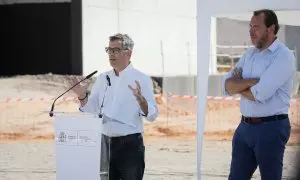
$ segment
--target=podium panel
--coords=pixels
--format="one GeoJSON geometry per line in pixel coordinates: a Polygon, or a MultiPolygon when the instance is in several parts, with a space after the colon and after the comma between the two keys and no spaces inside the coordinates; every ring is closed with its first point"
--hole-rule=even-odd
{"type": "MultiPolygon", "coordinates": [[[[63,113],[59,114],[55,114],[55,139],[56,161],[56,180],[65,180],[69,179],[76,180],[101,180],[100,174],[100,166],[101,156],[108,154],[109,153],[101,152],[101,142],[102,136],[101,132],[102,128],[102,119],[94,115],[82,113],[63,113]]],[[[101,167],[105,170],[109,169],[101,167]]],[[[108,172],[101,172],[104,174],[108,172]]],[[[104,180],[107,178],[102,178],[104,180]]]]}

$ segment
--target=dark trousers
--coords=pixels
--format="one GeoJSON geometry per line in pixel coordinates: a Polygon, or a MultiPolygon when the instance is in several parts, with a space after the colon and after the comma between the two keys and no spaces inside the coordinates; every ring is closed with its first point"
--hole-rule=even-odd
{"type": "Polygon", "coordinates": [[[290,136],[291,129],[289,119],[288,119],[266,122],[262,124],[248,124],[243,121],[242,120],[234,134],[232,144],[232,157],[230,171],[229,180],[250,180],[258,165],[259,166],[260,174],[262,180],[282,180],[283,158],[286,144],[290,136]]]}
{"type": "Polygon", "coordinates": [[[106,180],[104,179],[113,180],[142,180],[144,175],[145,163],[144,159],[145,157],[145,148],[142,134],[138,133],[139,134],[135,134],[119,137],[108,137],[104,135],[102,136],[101,161],[101,172],[108,172],[108,175],[101,175],[101,180],[106,180]]]}

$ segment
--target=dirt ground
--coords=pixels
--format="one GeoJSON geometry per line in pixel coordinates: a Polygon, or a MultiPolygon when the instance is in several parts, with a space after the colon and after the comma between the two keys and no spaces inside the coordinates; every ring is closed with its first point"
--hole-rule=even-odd
{"type": "MultiPolygon", "coordinates": [[[[28,179],[44,179],[36,168],[45,161],[49,162],[51,166],[41,170],[45,174],[50,173],[47,179],[55,179],[55,163],[53,160],[55,153],[53,150],[53,127],[54,119],[49,117],[48,113],[54,97],[55,97],[67,89],[68,76],[51,75],[27,76],[18,76],[10,78],[0,78],[0,82],[1,86],[0,91],[0,154],[0,177],[6,177],[3,179],[15,179],[20,175],[28,174],[28,179]],[[28,160],[20,149],[29,154],[36,152],[42,152],[35,161],[34,156],[31,160],[35,163],[33,168],[37,172],[37,176],[24,162],[9,166],[4,166],[16,159],[28,160]]],[[[196,129],[197,125],[196,118],[197,113],[196,106],[196,99],[192,97],[162,97],[157,94],[156,98],[159,105],[160,114],[158,119],[154,122],[150,123],[145,121],[145,133],[144,135],[147,146],[147,158],[146,179],[196,179],[196,129]],[[171,173],[167,173],[169,169],[171,173]]],[[[240,120],[239,107],[239,101],[235,100],[208,99],[205,123],[205,132],[203,148],[203,165],[202,170],[206,179],[226,179],[230,162],[231,145],[231,141],[233,133],[240,120]],[[220,162],[216,162],[219,158],[220,162]]],[[[293,100],[291,107],[290,114],[292,125],[292,132],[285,160],[286,169],[284,173],[286,178],[295,169],[294,162],[296,152],[298,148],[300,133],[300,114],[298,100],[293,100]]],[[[78,108],[78,102],[71,92],[56,102],[55,110],[61,112],[77,112],[78,108]]],[[[86,82],[91,86],[93,81],[86,82]]],[[[258,178],[257,173],[254,178],[258,178]]]]}

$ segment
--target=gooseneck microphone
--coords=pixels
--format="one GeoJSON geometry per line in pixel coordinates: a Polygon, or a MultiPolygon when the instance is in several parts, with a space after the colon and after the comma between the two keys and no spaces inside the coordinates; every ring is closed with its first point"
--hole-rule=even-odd
{"type": "Polygon", "coordinates": [[[72,89],[83,81],[90,78],[95,74],[98,72],[96,71],[94,71],[94,72],[88,75],[83,79],[78,82],[62,94],[55,99],[51,107],[51,109],[49,113],[50,118],[51,117],[53,116],[54,106],[57,99],[58,99],[66,93],[72,89]]]}

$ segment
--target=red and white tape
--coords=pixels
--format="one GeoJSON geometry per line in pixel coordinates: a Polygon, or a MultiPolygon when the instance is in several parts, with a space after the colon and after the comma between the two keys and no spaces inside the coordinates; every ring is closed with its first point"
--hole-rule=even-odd
{"type": "MultiPolygon", "coordinates": [[[[210,100],[233,100],[240,101],[241,98],[240,97],[224,96],[207,96],[207,99],[210,100]]],[[[183,95],[172,95],[170,94],[166,96],[158,95],[156,96],[159,97],[168,98],[172,98],[189,99],[197,99],[197,96],[183,95]]],[[[300,102],[300,98],[295,98],[291,99],[292,104],[293,103],[298,102],[300,102]]]]}
{"type": "MultiPolygon", "coordinates": [[[[6,102],[6,103],[13,102],[43,102],[54,101],[56,97],[36,97],[32,98],[5,98],[1,99],[0,97],[0,101],[1,103],[6,102]]],[[[161,97],[165,100],[166,98],[170,98],[187,99],[197,99],[197,96],[183,95],[170,95],[166,96],[160,95],[155,95],[156,98],[161,97]]],[[[240,99],[240,97],[234,97],[228,96],[230,97],[223,96],[225,97],[219,96],[207,96],[207,99],[210,100],[221,100],[219,101],[230,100],[239,101],[240,99]]],[[[78,101],[77,97],[63,97],[57,100],[58,101],[78,101]]],[[[292,99],[291,102],[300,102],[300,98],[294,98],[296,99],[292,99]]]]}
{"type": "MultiPolygon", "coordinates": [[[[46,101],[44,102],[49,101],[54,101],[55,99],[55,97],[36,97],[32,98],[6,98],[0,99],[0,102],[8,102],[6,103],[13,102],[37,102],[46,101]]],[[[57,100],[60,101],[76,101],[77,99],[77,97],[64,97],[60,99],[57,100]]]]}

